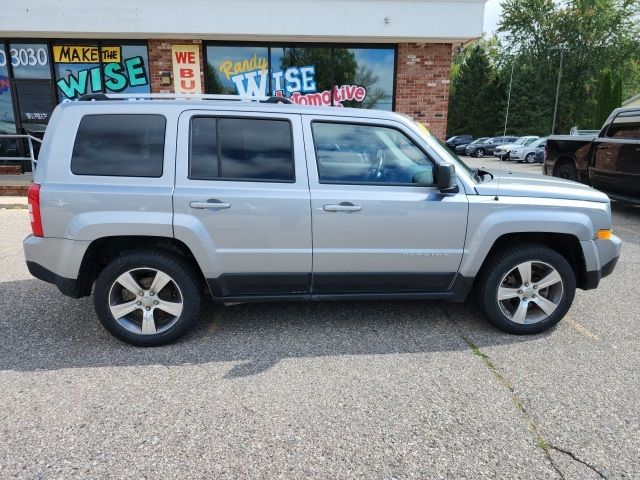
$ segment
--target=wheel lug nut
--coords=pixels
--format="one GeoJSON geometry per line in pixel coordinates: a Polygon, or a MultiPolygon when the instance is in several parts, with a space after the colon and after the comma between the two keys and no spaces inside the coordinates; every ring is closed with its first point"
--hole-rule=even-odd
{"type": "Polygon", "coordinates": [[[138,305],[140,306],[141,305],[141,301],[138,301],[137,304],[138,305]]]}
{"type": "Polygon", "coordinates": [[[157,300],[153,302],[155,304],[153,305],[158,305],[159,302],[157,300]]]}
{"type": "Polygon", "coordinates": [[[518,294],[523,294],[523,290],[518,290],[518,294]]]}
{"type": "Polygon", "coordinates": [[[534,294],[533,293],[532,298],[536,298],[536,295],[534,294]]]}
{"type": "Polygon", "coordinates": [[[148,295],[153,296],[156,294],[154,292],[149,292],[151,293],[148,295]]]}
{"type": "Polygon", "coordinates": [[[140,291],[142,292],[139,292],[139,296],[144,296],[144,292],[140,291]]]}
{"type": "Polygon", "coordinates": [[[534,284],[533,289],[537,289],[537,285],[535,285],[534,284]]]}
{"type": "Polygon", "coordinates": [[[523,300],[526,301],[528,300],[527,297],[523,297],[523,300]]]}
{"type": "Polygon", "coordinates": [[[528,287],[529,285],[529,283],[525,283],[525,287],[528,287]]]}
{"type": "Polygon", "coordinates": [[[150,307],[146,307],[146,309],[148,312],[151,308],[150,307]]]}

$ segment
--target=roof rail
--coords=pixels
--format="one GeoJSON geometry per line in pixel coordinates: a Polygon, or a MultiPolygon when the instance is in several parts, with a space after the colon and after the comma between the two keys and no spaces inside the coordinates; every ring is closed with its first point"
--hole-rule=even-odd
{"type": "Polygon", "coordinates": [[[242,101],[266,103],[274,103],[291,104],[293,103],[289,98],[277,96],[251,96],[229,95],[205,94],[178,94],[168,93],[112,94],[98,93],[96,94],[88,94],[80,96],[78,101],[96,101],[119,100],[127,99],[128,100],[212,100],[225,101],[242,101]]]}

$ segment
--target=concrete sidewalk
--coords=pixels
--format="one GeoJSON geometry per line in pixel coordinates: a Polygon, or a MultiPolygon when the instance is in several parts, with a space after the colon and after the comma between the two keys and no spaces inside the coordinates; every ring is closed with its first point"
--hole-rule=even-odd
{"type": "Polygon", "coordinates": [[[27,196],[0,196],[0,209],[6,209],[27,208],[27,196]]]}

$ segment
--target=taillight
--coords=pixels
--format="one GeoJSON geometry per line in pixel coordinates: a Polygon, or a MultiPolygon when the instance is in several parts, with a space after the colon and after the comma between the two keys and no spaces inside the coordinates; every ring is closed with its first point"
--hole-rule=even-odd
{"type": "Polygon", "coordinates": [[[32,183],[28,189],[27,195],[28,199],[28,206],[33,236],[43,237],[43,233],[40,209],[40,184],[32,183]]]}

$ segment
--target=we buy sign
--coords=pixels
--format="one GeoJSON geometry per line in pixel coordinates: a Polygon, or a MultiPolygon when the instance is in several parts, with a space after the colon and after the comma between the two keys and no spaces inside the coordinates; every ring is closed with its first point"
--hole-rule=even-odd
{"type": "Polygon", "coordinates": [[[200,64],[199,49],[197,45],[172,45],[172,57],[175,93],[202,93],[200,74],[200,64]]]}

